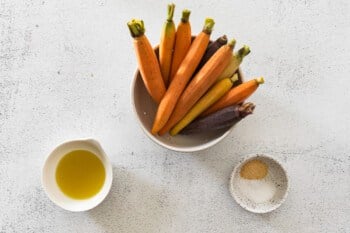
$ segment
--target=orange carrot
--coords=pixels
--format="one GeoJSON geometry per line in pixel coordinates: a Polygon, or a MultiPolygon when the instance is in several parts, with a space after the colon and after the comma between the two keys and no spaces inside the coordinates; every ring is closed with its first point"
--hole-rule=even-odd
{"type": "Polygon", "coordinates": [[[164,24],[161,36],[161,38],[159,46],[159,59],[161,71],[165,86],[167,87],[168,85],[172,60],[173,51],[175,40],[175,25],[173,21],[173,17],[175,6],[174,4],[169,4],[168,7],[168,13],[166,22],[164,24]]]}
{"type": "Polygon", "coordinates": [[[242,84],[232,89],[221,98],[213,105],[200,115],[202,116],[206,116],[212,113],[231,105],[235,105],[241,103],[246,99],[252,94],[253,94],[258,87],[259,85],[264,83],[264,81],[263,77],[261,77],[249,81],[242,84]]]}
{"type": "Polygon", "coordinates": [[[158,61],[155,53],[148,39],[144,34],[145,30],[143,21],[134,19],[127,23],[130,31],[131,35],[134,39],[133,43],[138,63],[138,65],[143,81],[148,92],[154,101],[159,104],[166,91],[166,89],[162,77],[158,61]]]}
{"type": "Polygon", "coordinates": [[[191,26],[189,22],[189,17],[191,12],[189,10],[185,9],[182,13],[182,17],[180,22],[177,28],[176,33],[175,43],[173,56],[172,60],[171,73],[170,77],[169,82],[170,83],[174,77],[180,65],[187,53],[190,47],[191,43],[191,26]]]}
{"type": "Polygon", "coordinates": [[[218,50],[214,54],[200,70],[195,76],[185,90],[179,99],[172,114],[170,118],[163,128],[159,132],[160,136],[161,135],[169,131],[175,124],[179,122],[194,105],[205,93],[216,81],[219,76],[228,64],[232,55],[232,51],[235,44],[235,40],[231,40],[228,44],[223,46],[218,50]]]}
{"type": "Polygon", "coordinates": [[[152,133],[155,134],[165,125],[174,109],[177,102],[179,98],[182,93],[200,61],[206,49],[209,42],[211,32],[214,25],[214,20],[210,18],[207,18],[203,29],[201,33],[200,32],[191,45],[189,50],[180,66],[175,75],[158,108],[152,129],[152,133]]]}

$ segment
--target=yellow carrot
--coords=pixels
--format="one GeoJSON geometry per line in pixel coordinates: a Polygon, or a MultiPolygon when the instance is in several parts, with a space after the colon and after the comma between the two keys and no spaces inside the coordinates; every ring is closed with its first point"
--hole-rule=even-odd
{"type": "Polygon", "coordinates": [[[173,51],[175,39],[175,25],[173,21],[173,17],[175,6],[174,4],[169,4],[168,7],[168,13],[166,21],[163,26],[160,43],[159,46],[159,61],[161,69],[161,71],[165,86],[167,87],[168,85],[172,60],[173,51]]]}
{"type": "Polygon", "coordinates": [[[191,43],[191,26],[189,22],[189,17],[191,12],[189,10],[185,9],[182,13],[182,17],[180,22],[177,28],[173,55],[172,61],[171,72],[169,79],[169,83],[171,82],[175,75],[180,65],[187,53],[190,47],[191,43]]]}
{"type": "Polygon", "coordinates": [[[148,92],[154,101],[159,104],[166,90],[162,77],[158,61],[155,53],[148,39],[144,34],[145,30],[143,21],[134,19],[127,23],[132,37],[135,51],[138,63],[138,67],[140,71],[144,84],[148,92]]]}
{"type": "Polygon", "coordinates": [[[180,121],[174,126],[170,132],[170,135],[174,136],[176,135],[184,128],[194,120],[203,112],[212,105],[226,93],[230,90],[234,82],[238,80],[238,75],[236,74],[230,78],[226,78],[218,82],[204,95],[180,121]]]}
{"type": "Polygon", "coordinates": [[[206,18],[203,30],[198,35],[193,42],[189,50],[175,75],[175,76],[159,105],[157,111],[154,121],[152,129],[152,134],[156,134],[167,122],[174,109],[176,104],[178,100],[185,88],[188,82],[192,76],[204,53],[207,47],[214,24],[214,20],[210,18],[206,18]]]}
{"type": "Polygon", "coordinates": [[[218,80],[232,76],[238,69],[240,64],[242,63],[244,57],[250,53],[250,49],[247,45],[244,46],[232,56],[229,63],[225,69],[218,78],[218,80]]]}

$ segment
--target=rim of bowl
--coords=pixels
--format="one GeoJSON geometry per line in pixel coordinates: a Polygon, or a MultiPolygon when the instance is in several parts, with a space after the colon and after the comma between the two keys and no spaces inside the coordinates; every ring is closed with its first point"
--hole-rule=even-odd
{"type": "MultiPolygon", "coordinates": [[[[138,73],[139,71],[137,68],[131,84],[131,101],[132,107],[134,114],[137,119],[139,125],[142,129],[145,134],[154,142],[159,145],[170,150],[178,152],[195,152],[204,150],[209,148],[215,145],[221,141],[229,135],[232,131],[235,125],[233,125],[223,134],[219,137],[214,139],[214,140],[207,142],[205,144],[194,146],[189,147],[181,148],[175,146],[171,146],[164,143],[159,140],[147,130],[141,122],[141,121],[138,115],[135,103],[135,85],[138,77],[138,73]]],[[[244,80],[244,77],[240,68],[238,70],[239,75],[241,78],[241,80],[244,80]]]]}
{"type": "Polygon", "coordinates": [[[262,214],[271,212],[275,210],[281,206],[285,201],[289,193],[290,186],[289,183],[289,176],[287,171],[279,160],[272,156],[267,153],[252,153],[254,154],[249,154],[243,157],[234,168],[231,174],[229,182],[229,190],[231,195],[236,202],[238,204],[244,209],[250,212],[255,213],[262,214]],[[242,204],[234,193],[233,190],[233,179],[236,173],[237,173],[237,169],[244,163],[251,159],[261,157],[269,159],[276,163],[280,167],[284,174],[286,178],[286,189],[283,195],[283,196],[278,203],[271,208],[265,211],[260,211],[256,209],[252,209],[242,204]]]}
{"type": "Polygon", "coordinates": [[[41,171],[41,186],[43,187],[44,191],[50,200],[56,205],[65,210],[73,212],[81,212],[90,210],[94,208],[103,202],[110,192],[113,181],[113,170],[111,162],[109,158],[104,151],[99,141],[93,138],[77,138],[79,139],[68,140],[63,142],[55,147],[46,157],[43,165],[41,171]],[[85,208],[77,209],[79,210],[75,209],[68,208],[62,205],[58,202],[57,202],[55,198],[52,197],[51,193],[44,184],[45,168],[49,159],[54,153],[57,149],[70,143],[74,143],[75,142],[88,142],[97,143],[101,150],[104,158],[108,167],[108,168],[105,169],[111,169],[112,174],[111,175],[110,182],[106,185],[107,189],[106,194],[102,195],[101,200],[93,205],[89,205],[85,208]]]}

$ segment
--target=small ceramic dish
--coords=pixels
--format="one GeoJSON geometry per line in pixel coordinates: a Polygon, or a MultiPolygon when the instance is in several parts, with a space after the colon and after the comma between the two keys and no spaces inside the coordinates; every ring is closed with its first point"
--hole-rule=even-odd
{"type": "Polygon", "coordinates": [[[112,172],[112,166],[107,156],[103,150],[99,142],[93,139],[79,139],[77,140],[69,141],[62,144],[55,148],[47,158],[44,164],[42,171],[42,185],[46,193],[50,199],[52,201],[57,205],[66,210],[77,212],[80,211],[85,211],[91,209],[95,207],[102,202],[109,192],[112,184],[113,175],[112,172]],[[70,152],[76,150],[86,150],[94,154],[99,157],[105,169],[105,180],[103,186],[99,192],[91,198],[85,199],[80,200],[71,198],[65,195],[60,189],[56,181],[56,169],[59,162],[63,156],[70,152]]]}
{"type": "Polygon", "coordinates": [[[289,188],[288,176],[286,171],[281,164],[277,160],[270,156],[259,154],[252,154],[254,155],[249,155],[242,159],[234,169],[232,173],[229,185],[230,192],[232,196],[239,205],[250,212],[259,213],[265,213],[270,212],[278,208],[285,200],[287,196],[289,188]],[[262,185],[255,185],[261,181],[255,180],[253,181],[242,178],[240,174],[241,168],[248,162],[255,159],[264,162],[268,167],[268,172],[265,178],[261,179],[262,185]],[[272,196],[265,201],[255,201],[264,197],[266,194],[272,196]],[[261,187],[262,191],[257,189],[261,187]],[[255,183],[248,183],[253,182],[255,183]]]}
{"type": "MultiPolygon", "coordinates": [[[[139,71],[137,70],[131,85],[131,103],[138,122],[146,135],[152,140],[158,144],[168,149],[181,152],[191,152],[203,150],[208,148],[216,144],[225,138],[232,130],[234,126],[226,130],[221,130],[214,132],[200,134],[186,135],[178,135],[173,137],[168,134],[163,136],[155,135],[151,134],[151,130],[154,118],[156,113],[157,107],[155,103],[151,98],[146,89],[143,82],[139,71]]],[[[239,82],[242,82],[243,78],[241,70],[238,70],[239,78],[239,82]]],[[[158,50],[159,49],[155,48],[156,54],[158,54],[158,50]]]]}

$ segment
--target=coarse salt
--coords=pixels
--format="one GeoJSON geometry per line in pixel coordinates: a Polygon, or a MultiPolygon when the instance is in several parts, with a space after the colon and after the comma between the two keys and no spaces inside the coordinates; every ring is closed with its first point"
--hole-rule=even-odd
{"type": "Polygon", "coordinates": [[[253,202],[258,203],[263,203],[268,201],[272,199],[275,194],[276,190],[276,187],[269,175],[262,179],[252,179],[254,180],[246,179],[240,177],[237,184],[240,190],[244,196],[245,196],[253,202]]]}

